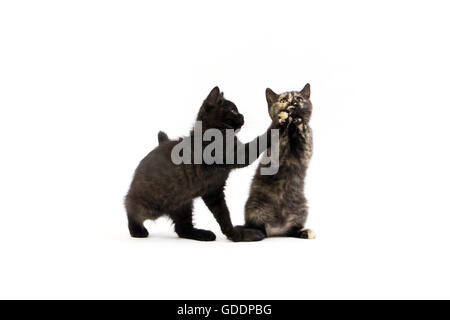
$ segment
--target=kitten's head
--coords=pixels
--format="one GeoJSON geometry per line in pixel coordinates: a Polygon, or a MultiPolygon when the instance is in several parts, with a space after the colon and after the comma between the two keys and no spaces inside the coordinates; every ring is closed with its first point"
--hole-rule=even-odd
{"type": "Polygon", "coordinates": [[[234,103],[224,98],[218,87],[214,87],[211,91],[203,103],[198,114],[197,121],[201,121],[204,128],[232,129],[236,130],[241,128],[244,123],[244,118],[242,114],[240,114],[234,103]]]}
{"type": "Polygon", "coordinates": [[[294,114],[302,119],[303,123],[308,123],[310,119],[312,111],[312,104],[310,100],[310,85],[306,84],[304,88],[300,91],[295,91],[285,92],[278,95],[269,88],[266,89],[266,97],[268,104],[269,112],[270,116],[273,120],[278,119],[278,114],[283,111],[293,110],[294,114]]]}

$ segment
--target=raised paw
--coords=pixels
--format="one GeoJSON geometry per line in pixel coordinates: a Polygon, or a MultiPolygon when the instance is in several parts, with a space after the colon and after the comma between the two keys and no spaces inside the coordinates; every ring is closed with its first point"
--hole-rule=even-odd
{"type": "Polygon", "coordinates": [[[278,114],[279,122],[281,124],[287,123],[286,122],[289,116],[288,112],[283,111],[278,114]]]}
{"type": "Polygon", "coordinates": [[[208,230],[197,229],[193,229],[186,231],[177,233],[182,238],[183,238],[201,241],[213,241],[217,238],[216,237],[214,233],[208,230]]]}
{"type": "Polygon", "coordinates": [[[315,239],[316,237],[316,235],[314,231],[310,229],[308,229],[304,228],[300,230],[298,234],[298,237],[304,239],[315,239]]]}
{"type": "Polygon", "coordinates": [[[303,122],[302,118],[296,118],[294,121],[294,123],[299,131],[302,132],[303,132],[305,128],[303,122]]]}

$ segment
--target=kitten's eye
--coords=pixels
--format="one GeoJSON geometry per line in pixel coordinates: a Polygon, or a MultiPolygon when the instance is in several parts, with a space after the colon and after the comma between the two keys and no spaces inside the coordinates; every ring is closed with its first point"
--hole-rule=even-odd
{"type": "Polygon", "coordinates": [[[299,102],[303,102],[305,100],[301,97],[298,97],[295,99],[299,102]]]}
{"type": "Polygon", "coordinates": [[[280,100],[281,103],[285,103],[289,100],[287,98],[283,98],[281,99],[280,100]]]}

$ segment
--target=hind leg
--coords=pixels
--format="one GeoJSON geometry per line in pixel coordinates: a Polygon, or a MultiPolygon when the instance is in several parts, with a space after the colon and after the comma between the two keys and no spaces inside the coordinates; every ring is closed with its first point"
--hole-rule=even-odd
{"type": "Polygon", "coordinates": [[[292,211],[289,217],[290,225],[292,226],[288,231],[286,236],[290,237],[294,237],[304,239],[315,239],[316,235],[314,231],[310,229],[304,227],[307,220],[308,213],[308,209],[306,205],[306,199],[302,198],[301,201],[293,206],[295,208],[300,208],[292,211]]]}
{"type": "Polygon", "coordinates": [[[262,198],[255,198],[251,200],[253,201],[248,201],[245,208],[245,223],[244,227],[249,230],[253,231],[245,237],[242,241],[258,241],[268,237],[274,236],[272,235],[270,226],[277,224],[277,212],[274,208],[275,206],[265,198],[265,201],[261,201],[262,198]]]}
{"type": "Polygon", "coordinates": [[[126,206],[128,222],[128,226],[131,237],[136,238],[146,238],[149,234],[147,230],[144,226],[144,221],[147,219],[154,219],[158,217],[158,214],[154,213],[148,209],[138,203],[134,201],[127,197],[126,202],[126,206]]]}
{"type": "Polygon", "coordinates": [[[199,229],[194,228],[192,220],[192,202],[174,212],[169,215],[174,222],[175,226],[175,231],[180,238],[184,238],[189,239],[201,241],[214,241],[216,238],[215,234],[211,231],[199,229]]]}
{"type": "Polygon", "coordinates": [[[134,220],[134,219],[129,216],[128,219],[128,226],[131,237],[136,238],[144,238],[148,237],[149,234],[146,228],[144,227],[143,222],[134,220]]]}
{"type": "Polygon", "coordinates": [[[316,237],[316,236],[315,232],[311,229],[310,229],[303,228],[298,231],[298,237],[304,239],[315,239],[316,237]]]}
{"type": "Polygon", "coordinates": [[[290,237],[294,237],[304,239],[315,239],[316,237],[316,235],[314,231],[310,229],[295,227],[288,232],[286,236],[290,237]]]}

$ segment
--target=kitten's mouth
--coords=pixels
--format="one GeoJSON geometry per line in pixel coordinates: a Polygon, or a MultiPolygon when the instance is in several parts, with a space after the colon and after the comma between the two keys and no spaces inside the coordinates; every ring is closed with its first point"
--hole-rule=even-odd
{"type": "Polygon", "coordinates": [[[298,106],[294,106],[292,105],[287,108],[287,111],[290,117],[294,119],[298,119],[302,121],[304,121],[303,116],[304,116],[301,110],[298,106]]]}
{"type": "Polygon", "coordinates": [[[226,129],[240,129],[244,124],[244,120],[243,116],[237,119],[231,119],[228,121],[223,123],[226,129]]]}

